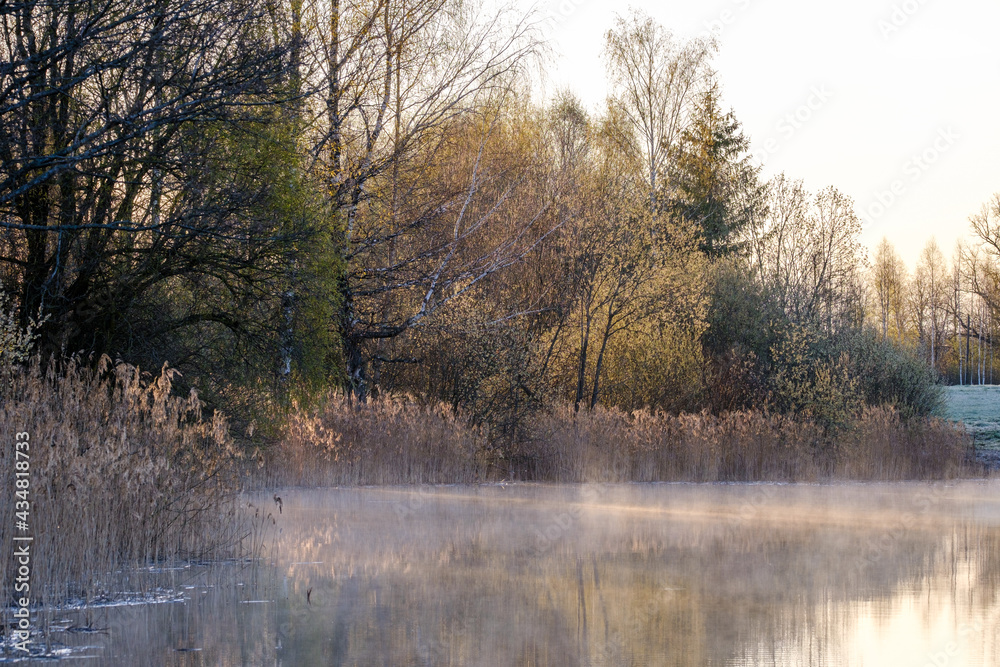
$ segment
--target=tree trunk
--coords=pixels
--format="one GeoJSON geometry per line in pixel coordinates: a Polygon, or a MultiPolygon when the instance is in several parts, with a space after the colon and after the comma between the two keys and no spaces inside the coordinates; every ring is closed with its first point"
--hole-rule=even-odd
{"type": "Polygon", "coordinates": [[[593,410],[597,403],[599,394],[599,380],[603,365],[603,360],[608,342],[612,333],[613,319],[613,314],[612,305],[609,303],[608,312],[608,320],[602,336],[601,346],[597,360],[595,369],[592,393],[590,404],[590,409],[593,410]]]}
{"type": "Polygon", "coordinates": [[[586,367],[590,328],[592,316],[587,312],[583,326],[581,347],[580,360],[578,372],[578,380],[575,400],[574,405],[574,411],[578,413],[580,404],[583,399],[585,384],[585,371],[586,367]]]}
{"type": "Polygon", "coordinates": [[[367,403],[369,394],[367,360],[361,350],[360,341],[356,337],[347,336],[344,341],[347,354],[348,376],[348,384],[349,392],[361,403],[367,403]]]}

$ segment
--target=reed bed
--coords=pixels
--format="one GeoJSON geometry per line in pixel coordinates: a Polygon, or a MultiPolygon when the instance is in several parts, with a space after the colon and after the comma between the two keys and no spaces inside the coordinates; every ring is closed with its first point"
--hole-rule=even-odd
{"type": "Polygon", "coordinates": [[[470,425],[446,404],[425,405],[408,396],[374,398],[363,404],[352,401],[341,392],[328,397],[320,409],[310,411],[296,410],[288,419],[285,436],[279,445],[269,449],[265,455],[263,482],[266,486],[367,485],[446,483],[471,483],[480,481],[485,470],[483,455],[488,448],[485,430],[470,425]]]}
{"type": "MultiPolygon", "coordinates": [[[[231,552],[239,543],[245,523],[237,504],[239,452],[221,415],[203,420],[201,403],[193,392],[184,398],[170,394],[175,371],[165,368],[154,378],[136,368],[104,357],[92,369],[74,360],[45,366],[37,360],[26,366],[7,367],[0,372],[0,460],[4,472],[0,498],[0,544],[5,554],[13,553],[13,535],[32,535],[31,602],[47,607],[76,599],[87,601],[118,593],[142,591],[141,566],[183,558],[203,558],[231,552]],[[15,529],[15,434],[28,433],[30,446],[29,531],[15,529]]],[[[1,558],[0,567],[5,596],[13,595],[13,559],[1,558]]]]}
{"type": "Polygon", "coordinates": [[[644,411],[628,413],[613,409],[599,409],[575,415],[568,406],[545,417],[539,425],[534,477],[556,481],[813,481],[844,479],[884,481],[954,477],[977,472],[968,461],[971,443],[964,433],[939,419],[902,420],[894,409],[880,407],[866,409],[850,427],[831,433],[811,421],[754,411],[732,412],[717,416],[706,413],[674,415],[644,411]]]}
{"type": "Polygon", "coordinates": [[[672,415],[644,410],[630,412],[601,407],[577,413],[568,405],[535,416],[522,441],[504,447],[491,442],[485,430],[470,426],[447,406],[421,404],[409,397],[387,397],[356,405],[341,393],[331,396],[320,410],[292,414],[285,439],[267,452],[263,483],[271,486],[360,485],[440,483],[466,483],[507,479],[563,482],[686,481],[811,481],[837,479],[877,480],[938,479],[982,473],[970,461],[971,442],[965,433],[941,419],[902,419],[892,407],[868,408],[850,426],[831,433],[812,421],[758,411],[672,415]]]}

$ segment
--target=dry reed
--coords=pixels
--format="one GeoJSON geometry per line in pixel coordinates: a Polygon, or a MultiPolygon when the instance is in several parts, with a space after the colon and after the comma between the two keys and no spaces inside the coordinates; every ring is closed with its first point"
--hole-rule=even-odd
{"type": "Polygon", "coordinates": [[[756,411],[732,412],[717,416],[709,413],[672,415],[642,410],[629,414],[611,408],[574,415],[568,407],[547,416],[538,426],[539,437],[533,477],[558,481],[811,481],[832,479],[891,480],[952,477],[974,471],[966,462],[970,446],[966,436],[948,423],[938,419],[902,420],[892,408],[867,408],[850,428],[830,434],[812,421],[756,411]]]}
{"type": "Polygon", "coordinates": [[[850,427],[831,434],[812,421],[758,411],[672,415],[644,410],[629,412],[601,407],[576,413],[567,405],[535,417],[528,438],[513,448],[491,447],[484,431],[469,426],[447,406],[423,406],[409,398],[381,398],[359,406],[340,394],[332,396],[320,411],[293,413],[285,440],[268,452],[262,483],[273,486],[456,483],[510,479],[562,482],[827,480],[832,479],[889,480],[944,478],[979,473],[969,462],[970,442],[964,433],[945,421],[934,419],[903,420],[892,408],[867,408],[850,427]]]}
{"type": "MultiPolygon", "coordinates": [[[[165,366],[157,378],[147,378],[136,367],[102,358],[93,370],[72,360],[45,368],[37,359],[28,366],[4,368],[0,374],[0,461],[4,471],[0,499],[0,549],[12,554],[15,529],[15,433],[26,432],[30,439],[30,534],[34,536],[31,585],[32,603],[47,606],[75,599],[89,600],[117,592],[134,591],[143,585],[134,566],[179,558],[206,557],[217,548],[238,543],[240,524],[236,510],[237,452],[222,416],[202,420],[200,402],[193,392],[186,399],[170,395],[174,371],[165,366]]],[[[2,558],[0,570],[6,596],[13,593],[11,558],[2,558]]]]}
{"type": "Polygon", "coordinates": [[[423,405],[409,397],[379,397],[360,405],[338,392],[328,397],[320,410],[296,411],[290,416],[283,442],[267,451],[263,483],[268,486],[371,485],[414,483],[470,483],[478,481],[487,440],[483,430],[469,425],[446,404],[423,405]]]}

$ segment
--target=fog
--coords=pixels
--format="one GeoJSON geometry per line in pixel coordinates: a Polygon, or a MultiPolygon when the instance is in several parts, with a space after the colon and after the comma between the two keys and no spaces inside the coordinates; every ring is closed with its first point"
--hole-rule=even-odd
{"type": "MultiPolygon", "coordinates": [[[[149,654],[165,664],[392,665],[990,665],[1000,663],[996,634],[1000,625],[1000,486],[990,481],[952,484],[834,485],[698,485],[682,484],[562,486],[525,485],[280,491],[281,513],[270,495],[251,500],[273,516],[262,523],[265,562],[257,567],[218,565],[171,572],[171,586],[184,592],[184,599],[170,603],[89,610],[86,622],[107,632],[59,637],[78,648],[74,654],[128,665],[149,654]]],[[[81,611],[63,623],[80,625],[81,611]]]]}

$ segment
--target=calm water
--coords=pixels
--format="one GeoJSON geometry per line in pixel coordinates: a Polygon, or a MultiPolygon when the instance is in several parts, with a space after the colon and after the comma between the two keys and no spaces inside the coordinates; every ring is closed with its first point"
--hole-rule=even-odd
{"type": "Polygon", "coordinates": [[[968,482],[955,485],[717,485],[511,486],[283,491],[283,511],[271,528],[268,564],[255,570],[229,565],[166,572],[181,601],[66,613],[62,626],[85,626],[102,632],[56,632],[55,639],[77,649],[66,662],[132,665],[884,665],[986,666],[1000,664],[1000,483],[968,482]]]}

